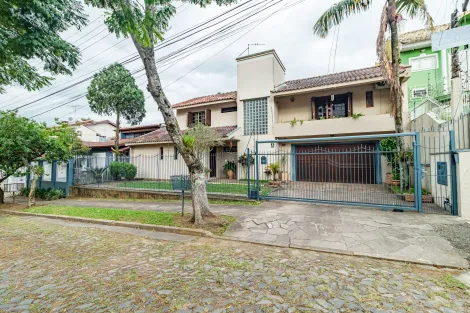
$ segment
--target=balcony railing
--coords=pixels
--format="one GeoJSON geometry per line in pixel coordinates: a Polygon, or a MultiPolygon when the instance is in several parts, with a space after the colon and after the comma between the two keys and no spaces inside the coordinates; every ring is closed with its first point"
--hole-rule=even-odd
{"type": "Polygon", "coordinates": [[[382,114],[380,115],[371,115],[361,116],[356,119],[351,117],[347,118],[338,118],[319,120],[314,120],[299,122],[293,124],[289,122],[283,123],[275,123],[273,127],[273,133],[275,137],[290,137],[323,136],[346,134],[358,134],[395,132],[394,118],[389,114],[382,114]]]}

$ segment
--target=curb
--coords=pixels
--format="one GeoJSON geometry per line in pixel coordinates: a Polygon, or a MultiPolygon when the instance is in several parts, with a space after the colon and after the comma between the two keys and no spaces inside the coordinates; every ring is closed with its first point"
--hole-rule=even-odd
{"type": "Polygon", "coordinates": [[[118,221],[107,220],[86,218],[69,216],[58,215],[44,214],[32,213],[9,210],[0,210],[0,213],[14,215],[23,216],[44,217],[42,218],[57,219],[85,223],[112,226],[119,226],[123,227],[154,231],[163,232],[199,237],[215,237],[210,231],[196,229],[176,227],[159,225],[143,224],[139,223],[118,221]]]}
{"type": "Polygon", "coordinates": [[[247,243],[275,247],[318,252],[352,256],[357,257],[365,257],[378,260],[390,261],[411,264],[430,266],[440,268],[457,269],[462,270],[470,268],[468,263],[466,267],[422,261],[410,260],[403,258],[388,258],[365,253],[356,253],[352,251],[324,248],[310,247],[287,243],[283,244],[269,243],[258,241],[248,240],[240,238],[225,236],[218,236],[208,231],[195,229],[174,227],[170,226],[155,225],[107,220],[57,215],[32,213],[9,210],[0,210],[0,213],[21,216],[44,217],[42,218],[56,219],[86,223],[113,226],[118,226],[146,230],[172,233],[190,236],[212,238],[218,240],[247,243]]]}
{"type": "Polygon", "coordinates": [[[398,262],[402,263],[419,265],[436,267],[437,268],[442,268],[464,270],[469,269],[470,265],[462,266],[453,265],[445,264],[440,264],[432,262],[421,261],[413,260],[402,258],[391,258],[365,253],[357,253],[353,251],[343,250],[337,249],[323,248],[303,246],[294,244],[283,244],[269,243],[253,240],[247,240],[242,238],[219,236],[214,235],[212,238],[220,240],[224,240],[237,242],[241,242],[260,245],[301,250],[332,254],[341,255],[345,255],[355,257],[360,257],[394,262],[398,262]]]}

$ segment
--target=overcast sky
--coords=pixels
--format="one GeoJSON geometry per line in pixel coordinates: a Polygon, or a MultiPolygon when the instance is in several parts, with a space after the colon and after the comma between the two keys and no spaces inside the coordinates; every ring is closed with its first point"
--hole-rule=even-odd
{"type": "MultiPolygon", "coordinates": [[[[324,40],[312,34],[312,27],[319,16],[335,1],[317,0],[284,0],[264,12],[252,17],[253,20],[263,17],[267,18],[253,24],[234,35],[222,41],[197,52],[177,62],[161,67],[161,78],[166,94],[173,104],[194,97],[236,90],[236,58],[246,49],[248,44],[259,43],[264,45],[250,47],[250,53],[270,49],[275,49],[286,68],[286,80],[309,77],[374,65],[376,60],[375,43],[383,1],[375,0],[371,10],[365,13],[350,17],[324,40]],[[288,9],[289,4],[296,4],[288,9]]],[[[80,31],[70,29],[62,35],[80,48],[82,64],[71,76],[57,76],[52,86],[33,93],[18,87],[7,87],[6,93],[0,96],[0,110],[11,109],[31,102],[79,81],[113,62],[120,61],[137,52],[130,39],[124,40],[108,33],[104,21],[103,11],[87,7],[86,11],[89,16],[89,25],[80,31]]],[[[176,2],[177,12],[165,37],[169,37],[230,9],[230,7],[218,7],[214,5],[204,9],[191,5],[176,2]]],[[[65,103],[86,92],[89,80],[74,87],[27,106],[19,111],[22,115],[30,117],[65,103]]],[[[112,116],[108,117],[98,116],[92,113],[87,104],[87,99],[83,98],[36,117],[36,120],[51,123],[55,117],[65,120],[86,117],[94,119],[116,119],[112,116]]],[[[455,8],[456,0],[425,0],[436,24],[449,23],[451,11],[455,8]]],[[[222,25],[222,24],[156,52],[157,59],[186,45],[222,25]]],[[[151,97],[146,100],[147,115],[141,124],[158,123],[164,121],[151,97]]],[[[406,16],[400,27],[401,31],[406,31],[423,28],[423,23],[418,20],[409,20],[406,16]]],[[[146,80],[140,71],[135,76],[137,82],[148,97],[149,93],[145,90],[146,80]]],[[[141,68],[142,64],[140,59],[125,66],[131,71],[141,68]]],[[[263,1],[258,7],[266,6],[269,0],[253,0],[249,5],[263,1]]],[[[460,10],[462,0],[457,0],[460,10]]],[[[32,60],[34,66],[40,62],[32,60]]]]}

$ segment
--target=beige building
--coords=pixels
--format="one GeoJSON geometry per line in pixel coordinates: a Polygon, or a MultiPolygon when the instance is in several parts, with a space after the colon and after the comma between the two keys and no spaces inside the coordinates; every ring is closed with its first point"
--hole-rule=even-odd
{"type": "MultiPolygon", "coordinates": [[[[285,67],[274,49],[236,59],[237,73],[237,90],[229,92],[195,98],[173,105],[180,126],[183,130],[195,123],[202,123],[217,129],[224,129],[223,134],[226,138],[226,146],[218,149],[242,155],[248,148],[253,149],[256,140],[288,139],[394,133],[395,129],[389,88],[385,82],[380,68],[376,66],[344,72],[289,81],[285,80],[285,67]]],[[[157,155],[167,152],[172,153],[172,143],[164,130],[157,130],[126,144],[131,147],[130,157],[157,155]]],[[[402,67],[400,73],[405,104],[403,104],[404,128],[409,129],[407,86],[407,81],[410,75],[410,67],[402,67]]],[[[259,149],[265,152],[280,150],[296,151],[307,147],[287,143],[279,144],[262,144],[259,149]]],[[[334,143],[353,148],[366,145],[378,145],[378,141],[354,142],[334,143]]],[[[212,176],[225,175],[220,169],[224,165],[209,161],[207,165],[212,171],[212,176]]],[[[289,180],[304,179],[296,176],[294,169],[289,180]]],[[[289,167],[295,168],[296,159],[289,162],[289,167]]],[[[310,145],[315,148],[320,145],[310,145]]]]}

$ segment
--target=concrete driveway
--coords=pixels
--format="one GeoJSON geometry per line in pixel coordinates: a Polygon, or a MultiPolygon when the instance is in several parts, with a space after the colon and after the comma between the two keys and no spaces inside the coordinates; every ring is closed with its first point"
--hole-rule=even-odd
{"type": "Polygon", "coordinates": [[[260,209],[240,216],[236,222],[230,226],[225,235],[246,241],[325,251],[377,257],[381,258],[461,268],[467,268],[469,255],[465,252],[456,248],[442,235],[439,229],[467,225],[470,232],[470,224],[460,218],[448,216],[412,213],[402,213],[370,209],[350,208],[339,206],[307,204],[277,201],[264,203],[260,209]]]}

